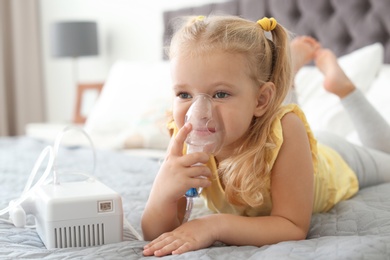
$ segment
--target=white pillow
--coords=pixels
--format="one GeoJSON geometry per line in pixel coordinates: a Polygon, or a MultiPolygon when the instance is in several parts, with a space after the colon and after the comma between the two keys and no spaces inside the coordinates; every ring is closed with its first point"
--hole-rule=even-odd
{"type": "Polygon", "coordinates": [[[169,62],[142,62],[118,61],[113,66],[110,71],[107,81],[96,103],[88,117],[85,126],[86,131],[95,139],[101,140],[105,140],[105,147],[114,148],[166,148],[169,141],[169,135],[166,129],[166,111],[171,107],[171,84],[169,62]],[[111,140],[111,145],[107,145],[107,140],[111,140]]]}
{"type": "MultiPolygon", "coordinates": [[[[319,130],[329,131],[344,137],[351,134],[354,130],[353,126],[341,104],[338,97],[325,91],[322,86],[324,78],[321,72],[315,67],[308,66],[301,69],[295,77],[295,86],[298,98],[298,102],[305,113],[308,121],[311,127],[314,131],[319,130]]],[[[372,45],[364,47],[353,52],[338,59],[340,65],[351,80],[363,93],[367,93],[373,81],[377,75],[383,63],[383,56],[384,50],[381,44],[377,43],[372,45]]]]}

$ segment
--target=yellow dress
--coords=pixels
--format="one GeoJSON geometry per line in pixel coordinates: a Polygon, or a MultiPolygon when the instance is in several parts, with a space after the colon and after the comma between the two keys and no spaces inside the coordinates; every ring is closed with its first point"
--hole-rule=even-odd
{"type": "MultiPolygon", "coordinates": [[[[310,143],[314,169],[314,198],[313,213],[320,212],[325,212],[331,209],[338,202],[352,197],[358,190],[358,179],[353,171],[336,151],[324,145],[318,143],[314,137],[303,112],[297,105],[293,104],[285,105],[276,118],[272,125],[272,134],[277,146],[269,157],[272,167],[283,142],[283,136],[281,122],[282,117],[287,113],[291,112],[296,114],[304,123],[310,143]]],[[[202,191],[202,195],[209,209],[215,212],[236,214],[237,215],[252,216],[269,215],[272,208],[272,203],[270,189],[270,175],[266,181],[266,192],[263,193],[264,203],[260,206],[255,208],[247,206],[238,206],[230,204],[226,199],[224,189],[220,182],[218,175],[216,163],[214,158],[211,158],[207,164],[212,172],[211,185],[202,191]]],[[[177,130],[173,122],[167,126],[173,131],[174,136],[177,130]]]]}

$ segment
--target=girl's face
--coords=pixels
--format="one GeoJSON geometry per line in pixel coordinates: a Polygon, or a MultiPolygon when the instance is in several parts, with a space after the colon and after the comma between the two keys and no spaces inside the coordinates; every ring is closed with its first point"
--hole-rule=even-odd
{"type": "Polygon", "coordinates": [[[250,126],[253,116],[257,116],[258,98],[258,87],[249,76],[249,70],[242,54],[232,54],[220,52],[216,52],[205,55],[200,55],[196,57],[180,56],[174,57],[171,61],[171,70],[174,96],[173,117],[179,129],[184,125],[185,115],[189,108],[192,102],[192,98],[201,93],[210,95],[213,99],[213,104],[220,115],[225,131],[224,143],[220,152],[216,155],[219,160],[222,160],[231,154],[234,148],[240,145],[240,142],[250,126]]]}

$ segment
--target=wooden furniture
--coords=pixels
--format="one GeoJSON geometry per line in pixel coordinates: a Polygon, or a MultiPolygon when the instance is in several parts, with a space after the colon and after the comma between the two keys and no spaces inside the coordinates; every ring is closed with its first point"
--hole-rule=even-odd
{"type": "Polygon", "coordinates": [[[98,97],[104,85],[105,84],[101,82],[99,83],[91,83],[79,84],[77,90],[77,94],[76,105],[74,115],[73,123],[78,124],[84,124],[87,118],[88,114],[92,108],[98,97]]]}

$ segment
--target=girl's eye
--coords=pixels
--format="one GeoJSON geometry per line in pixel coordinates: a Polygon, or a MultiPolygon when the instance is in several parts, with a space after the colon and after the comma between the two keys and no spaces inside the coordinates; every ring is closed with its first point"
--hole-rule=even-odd
{"type": "Polygon", "coordinates": [[[191,95],[187,93],[183,93],[185,92],[177,94],[178,97],[182,99],[187,99],[191,98],[191,95]]]}
{"type": "Polygon", "coordinates": [[[214,97],[215,98],[219,99],[226,98],[230,95],[229,94],[224,92],[219,92],[215,94],[214,97]]]}

